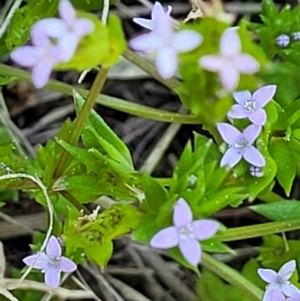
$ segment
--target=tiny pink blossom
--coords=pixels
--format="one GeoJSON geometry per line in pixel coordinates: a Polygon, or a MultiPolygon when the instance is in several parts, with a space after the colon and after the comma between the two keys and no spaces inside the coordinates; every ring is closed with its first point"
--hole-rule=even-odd
{"type": "MultiPolygon", "coordinates": [[[[289,280],[291,277],[296,268],[296,264],[295,260],[291,260],[283,265],[278,272],[278,273],[273,270],[269,269],[258,269],[258,273],[261,278],[266,282],[268,283],[267,288],[266,294],[268,298],[268,296],[267,292],[274,289],[278,290],[284,294],[285,295],[290,297],[297,294],[297,288],[292,284],[291,284],[289,280]]],[[[266,301],[271,299],[265,299],[262,301],[266,301]]]]}
{"type": "Polygon", "coordinates": [[[148,53],[151,52],[155,52],[156,56],[155,60],[158,71],[162,77],[167,79],[173,76],[176,72],[178,64],[178,54],[181,53],[191,51],[201,44],[202,40],[202,36],[198,33],[192,30],[182,30],[178,32],[174,32],[172,21],[170,16],[171,6],[166,13],[160,3],[156,2],[152,11],[152,20],[147,20],[139,18],[134,21],[152,31],[141,35],[131,40],[130,44],[131,48],[137,51],[148,53]]]}
{"type": "Polygon", "coordinates": [[[214,235],[218,229],[218,223],[214,221],[205,219],[193,221],[192,212],[187,202],[181,197],[177,202],[174,209],[173,220],[174,225],[161,230],[150,240],[150,246],[154,248],[167,249],[178,246],[183,256],[190,264],[195,266],[201,262],[201,247],[198,241],[206,240],[214,235]]]}
{"type": "Polygon", "coordinates": [[[247,118],[253,123],[261,126],[265,124],[267,119],[266,111],[262,108],[272,100],[276,92],[277,85],[269,85],[260,88],[253,93],[253,95],[248,91],[242,91],[233,93],[234,98],[238,104],[233,105],[227,115],[229,118],[236,119],[240,119],[247,118]]]}
{"type": "Polygon", "coordinates": [[[133,18],[133,21],[143,27],[147,29],[151,30],[158,29],[155,27],[159,24],[158,20],[163,18],[167,18],[169,17],[172,10],[172,6],[168,6],[166,12],[160,3],[156,1],[153,7],[151,15],[151,19],[139,18],[133,18]]]}
{"type": "Polygon", "coordinates": [[[261,127],[253,124],[248,126],[242,133],[238,129],[231,125],[226,123],[218,123],[217,126],[219,132],[222,138],[229,146],[228,150],[224,154],[220,164],[221,167],[228,166],[231,168],[233,167],[243,158],[248,162],[253,165],[259,167],[263,167],[266,163],[264,158],[258,150],[252,145],[255,141],[259,135],[261,131],[261,127]]]}
{"type": "Polygon", "coordinates": [[[60,276],[61,272],[69,273],[73,272],[77,269],[77,265],[71,260],[61,255],[61,247],[59,242],[57,238],[53,236],[51,236],[46,247],[46,253],[43,252],[28,256],[23,259],[23,262],[28,266],[32,266],[34,268],[42,270],[45,274],[44,278],[45,282],[48,286],[54,287],[58,287],[60,282],[60,276]]]}
{"type": "Polygon", "coordinates": [[[241,42],[238,34],[236,30],[228,29],[223,34],[220,41],[220,55],[205,55],[199,59],[199,64],[202,68],[212,72],[218,72],[220,77],[221,82],[225,89],[231,91],[235,89],[239,84],[240,74],[253,74],[257,72],[260,67],[258,62],[251,56],[247,54],[241,52],[241,42]]]}

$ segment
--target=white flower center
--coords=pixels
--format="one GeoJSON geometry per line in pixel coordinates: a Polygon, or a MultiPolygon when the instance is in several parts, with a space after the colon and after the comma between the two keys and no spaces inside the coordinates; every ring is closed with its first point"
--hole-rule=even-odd
{"type": "Polygon", "coordinates": [[[242,150],[243,149],[247,147],[248,146],[248,142],[244,139],[240,141],[233,144],[234,148],[242,150]]]}
{"type": "Polygon", "coordinates": [[[194,234],[192,224],[190,223],[186,225],[180,229],[178,233],[179,233],[179,235],[180,239],[185,239],[194,238],[194,234]]]}
{"type": "Polygon", "coordinates": [[[247,100],[246,102],[245,100],[244,107],[244,108],[251,112],[254,112],[257,108],[257,106],[256,101],[251,100],[247,100]]]}

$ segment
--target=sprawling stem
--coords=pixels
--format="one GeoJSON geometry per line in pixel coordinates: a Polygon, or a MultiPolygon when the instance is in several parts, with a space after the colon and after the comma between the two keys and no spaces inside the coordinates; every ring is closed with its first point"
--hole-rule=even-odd
{"type": "Polygon", "coordinates": [[[218,234],[217,237],[224,241],[232,241],[252,238],[256,237],[260,237],[266,235],[285,232],[300,229],[300,219],[295,220],[281,221],[271,222],[257,225],[232,228],[227,230],[223,233],[218,234]]]}
{"type": "MultiPolygon", "coordinates": [[[[95,101],[103,86],[107,77],[108,69],[102,69],[98,73],[94,81],[90,91],[88,94],[83,106],[74,122],[74,127],[72,132],[67,142],[72,145],[76,145],[90,113],[95,103],[95,101]]],[[[54,175],[55,179],[62,175],[69,162],[70,158],[70,154],[64,149],[61,157],[55,169],[54,175]]]]}
{"type": "Polygon", "coordinates": [[[242,275],[236,271],[225,264],[215,259],[209,255],[203,252],[201,264],[206,268],[220,277],[231,284],[237,287],[247,295],[258,301],[262,300],[263,291],[256,286],[242,275]]]}
{"type": "MultiPolygon", "coordinates": [[[[153,120],[171,123],[193,124],[197,124],[202,123],[198,116],[192,115],[180,114],[162,110],[156,109],[114,97],[106,96],[108,95],[99,94],[96,99],[97,103],[113,109],[133,115],[153,120]]],[[[67,95],[73,95],[74,89],[84,97],[88,95],[89,91],[84,89],[79,88],[54,80],[50,80],[46,87],[52,90],[60,92],[67,95]]],[[[17,78],[26,82],[31,82],[31,75],[29,72],[0,63],[0,74],[6,76],[17,78]]]]}

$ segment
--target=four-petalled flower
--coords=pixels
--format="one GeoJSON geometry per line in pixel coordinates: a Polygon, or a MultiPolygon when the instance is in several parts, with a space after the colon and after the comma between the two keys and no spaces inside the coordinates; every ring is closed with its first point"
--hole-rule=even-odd
{"type": "Polygon", "coordinates": [[[271,101],[275,95],[277,86],[275,85],[269,85],[260,88],[253,93],[253,95],[248,91],[242,91],[233,93],[234,98],[238,104],[233,105],[231,109],[227,115],[229,118],[236,119],[240,119],[247,118],[253,123],[261,126],[265,124],[267,118],[265,110],[263,108],[267,103],[271,101]]]}
{"type": "Polygon", "coordinates": [[[212,72],[218,72],[220,77],[221,82],[224,88],[231,91],[235,89],[239,85],[240,74],[253,74],[257,72],[260,68],[259,64],[253,57],[246,53],[242,53],[241,46],[241,42],[238,34],[236,30],[228,29],[223,33],[220,42],[220,55],[205,55],[199,59],[199,64],[202,68],[212,72]]]}
{"type": "Polygon", "coordinates": [[[163,78],[171,78],[176,72],[178,64],[178,60],[177,55],[180,53],[191,51],[201,44],[202,40],[202,36],[198,33],[192,30],[182,30],[176,33],[173,28],[173,24],[170,16],[171,8],[169,7],[168,11],[164,11],[164,10],[160,3],[156,2],[154,5],[152,12],[152,20],[148,20],[139,18],[134,21],[151,31],[149,33],[143,34],[131,40],[130,45],[135,51],[146,52],[155,52],[155,61],[158,71],[163,78]]]}
{"type": "Polygon", "coordinates": [[[267,288],[263,301],[273,300],[268,296],[270,295],[275,294],[279,295],[278,291],[282,293],[287,296],[291,297],[296,295],[298,290],[293,284],[291,284],[289,280],[296,268],[296,264],[295,260],[291,260],[283,265],[279,270],[278,273],[273,270],[269,269],[258,269],[258,274],[264,281],[268,283],[267,288]],[[274,288],[276,289],[274,294],[274,288]]]}
{"type": "Polygon", "coordinates": [[[218,231],[218,223],[214,221],[205,219],[193,221],[192,212],[187,202],[182,198],[180,198],[175,205],[173,216],[173,221],[174,225],[161,230],[150,240],[150,246],[154,248],[167,249],[178,246],[185,259],[192,265],[196,266],[201,260],[201,247],[198,241],[207,239],[213,236],[218,231]]]}
{"type": "Polygon", "coordinates": [[[11,53],[11,57],[13,61],[22,66],[32,68],[32,81],[36,88],[41,88],[46,84],[50,77],[52,69],[58,64],[69,61],[74,54],[81,39],[88,34],[94,29],[94,24],[89,20],[76,17],[76,11],[68,0],[61,0],[58,8],[61,19],[55,18],[48,18],[40,20],[34,24],[31,30],[31,38],[32,46],[25,46],[18,48],[11,53]]]}
{"type": "Polygon", "coordinates": [[[58,287],[60,282],[60,276],[61,272],[69,273],[73,272],[77,269],[77,265],[71,260],[61,255],[61,247],[59,242],[57,238],[53,236],[51,236],[46,247],[46,252],[40,252],[36,254],[25,257],[23,261],[26,265],[31,266],[34,268],[42,270],[45,273],[44,280],[47,285],[53,287],[58,287]]]}
{"type": "Polygon", "coordinates": [[[229,146],[222,159],[220,165],[221,167],[228,166],[231,168],[233,167],[243,158],[248,162],[253,165],[259,167],[265,166],[265,159],[257,149],[252,145],[259,135],[261,131],[261,126],[255,125],[254,124],[250,125],[241,133],[238,129],[231,125],[226,123],[218,123],[217,126],[219,132],[223,139],[229,146]]]}

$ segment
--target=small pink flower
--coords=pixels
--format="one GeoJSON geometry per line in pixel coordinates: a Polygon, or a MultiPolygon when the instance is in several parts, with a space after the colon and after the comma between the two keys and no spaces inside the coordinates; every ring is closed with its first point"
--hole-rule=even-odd
{"type": "Polygon", "coordinates": [[[235,119],[239,119],[248,118],[252,123],[263,126],[266,123],[267,117],[265,110],[263,108],[266,104],[270,102],[274,96],[276,92],[277,86],[275,85],[268,85],[263,87],[262,87],[257,90],[251,95],[250,91],[242,91],[233,93],[234,98],[238,104],[233,105],[227,115],[230,118],[235,119]]]}
{"type": "Polygon", "coordinates": [[[54,287],[58,287],[60,282],[60,276],[61,272],[69,273],[73,272],[77,269],[77,265],[71,260],[61,255],[61,247],[59,242],[57,238],[53,236],[51,236],[48,242],[46,249],[46,253],[43,252],[28,256],[23,259],[23,262],[28,266],[32,266],[37,269],[42,270],[45,274],[45,283],[49,286],[54,287]]]}
{"type": "Polygon", "coordinates": [[[172,10],[172,6],[168,6],[167,11],[164,10],[162,6],[159,2],[155,2],[155,3],[153,6],[152,12],[151,15],[151,20],[143,18],[133,18],[133,21],[143,27],[147,29],[152,30],[157,29],[157,27],[155,27],[159,24],[158,20],[169,17],[172,10]]]}
{"type": "Polygon", "coordinates": [[[178,64],[178,54],[181,53],[191,51],[201,44],[202,40],[202,36],[193,30],[182,30],[174,33],[172,21],[170,17],[171,6],[166,13],[160,3],[156,2],[152,11],[152,20],[148,20],[139,18],[134,21],[152,31],[141,35],[131,40],[130,47],[136,51],[147,52],[155,52],[156,56],[155,60],[158,71],[163,78],[171,78],[176,72],[178,64]]]}
{"type": "MultiPolygon", "coordinates": [[[[291,260],[283,265],[278,272],[278,273],[273,270],[269,269],[258,269],[258,273],[261,278],[266,282],[268,283],[267,288],[266,295],[263,301],[273,300],[266,298],[269,296],[268,291],[271,291],[275,289],[287,296],[291,297],[296,295],[298,290],[293,284],[291,284],[289,280],[291,277],[296,268],[296,264],[295,260],[291,260]]],[[[271,292],[270,295],[272,295],[271,292]]]]}
{"type": "Polygon", "coordinates": [[[221,167],[228,166],[231,168],[233,167],[243,158],[248,162],[253,165],[259,167],[263,167],[266,163],[264,158],[258,150],[252,145],[259,135],[261,131],[261,126],[253,125],[249,125],[242,133],[238,129],[231,125],[226,123],[218,123],[217,126],[219,132],[223,139],[229,146],[228,150],[224,154],[220,164],[221,167]]]}
{"type": "Polygon", "coordinates": [[[213,236],[218,231],[218,223],[214,221],[205,219],[193,221],[192,212],[187,202],[181,197],[177,202],[174,209],[173,218],[174,225],[161,230],[150,240],[150,246],[154,248],[165,249],[174,248],[172,247],[178,246],[185,259],[192,265],[196,266],[201,260],[201,247],[198,241],[205,240],[213,236]]]}
{"type": "Polygon", "coordinates": [[[199,64],[202,68],[212,72],[218,72],[220,77],[221,82],[226,90],[233,90],[239,85],[240,74],[253,74],[257,72],[260,67],[258,62],[251,56],[247,54],[241,52],[241,42],[238,34],[236,30],[228,29],[223,34],[220,41],[220,55],[205,55],[199,59],[199,64]]]}

